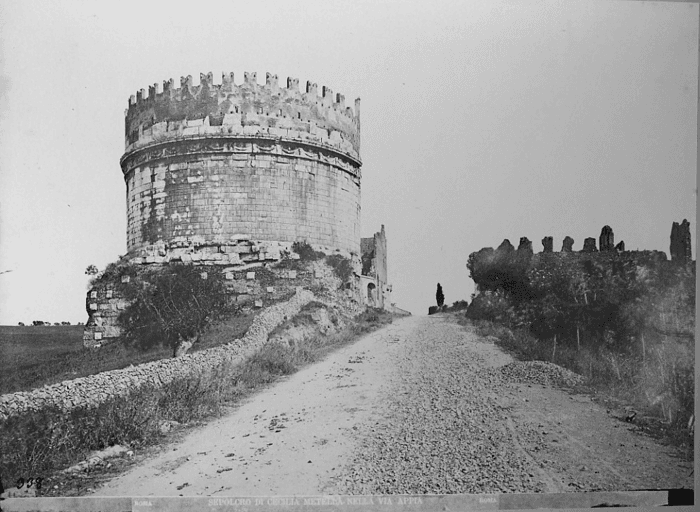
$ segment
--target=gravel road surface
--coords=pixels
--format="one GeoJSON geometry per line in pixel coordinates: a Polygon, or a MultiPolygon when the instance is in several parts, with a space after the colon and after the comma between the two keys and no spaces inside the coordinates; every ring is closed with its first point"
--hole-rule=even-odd
{"type": "Polygon", "coordinates": [[[457,325],[450,316],[405,317],[248,399],[231,413],[192,432],[157,453],[141,454],[142,461],[128,472],[106,483],[94,494],[105,496],[289,495],[542,492],[676,488],[693,486],[692,464],[678,459],[672,450],[634,432],[629,424],[619,421],[584,395],[574,395],[555,386],[570,383],[573,376],[555,366],[515,363],[487,338],[479,337],[468,328],[457,325]]]}

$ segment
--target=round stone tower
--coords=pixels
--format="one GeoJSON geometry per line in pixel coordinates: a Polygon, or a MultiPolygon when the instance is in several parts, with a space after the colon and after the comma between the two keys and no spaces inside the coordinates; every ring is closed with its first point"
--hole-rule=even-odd
{"type": "Polygon", "coordinates": [[[298,79],[287,78],[286,87],[279,87],[277,75],[267,74],[265,85],[258,85],[255,73],[245,73],[243,83],[236,86],[232,73],[223,75],[221,84],[214,84],[212,73],[200,74],[200,85],[194,85],[191,76],[181,79],[179,89],[171,80],[149,88],[148,95],[142,90],[130,98],[125,121],[126,149],[121,161],[127,192],[127,248],[130,259],[141,258],[143,263],[209,259],[231,264],[241,260],[234,249],[243,240],[266,247],[259,251],[261,260],[296,241],[305,241],[317,248],[335,251],[357,258],[360,251],[360,101],[355,99],[354,109],[345,106],[344,97],[323,86],[319,96],[318,85],[307,82],[304,94],[300,92],[298,79]]]}

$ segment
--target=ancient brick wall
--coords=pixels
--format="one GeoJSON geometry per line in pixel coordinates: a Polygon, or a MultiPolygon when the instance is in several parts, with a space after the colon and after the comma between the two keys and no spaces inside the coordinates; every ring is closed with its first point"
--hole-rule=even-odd
{"type": "Polygon", "coordinates": [[[307,83],[306,92],[300,93],[297,79],[288,79],[286,87],[279,87],[276,76],[268,73],[265,86],[257,84],[255,73],[246,73],[243,84],[235,86],[232,74],[224,74],[221,84],[214,84],[211,73],[200,76],[200,85],[193,85],[191,77],[181,79],[181,87],[176,89],[172,80],[164,83],[162,93],[156,85],[132,97],[126,115],[126,150],[121,162],[127,189],[127,247],[130,255],[137,257],[151,245],[164,245],[164,256],[173,249],[191,246],[217,246],[247,235],[253,241],[307,242],[320,248],[358,255],[360,234],[360,138],[359,99],[355,103],[355,110],[345,106],[344,97],[323,86],[319,97],[316,84],[307,83]]]}

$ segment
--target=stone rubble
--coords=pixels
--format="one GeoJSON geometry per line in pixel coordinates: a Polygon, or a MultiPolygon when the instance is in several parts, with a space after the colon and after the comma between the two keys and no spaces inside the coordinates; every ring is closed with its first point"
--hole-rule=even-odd
{"type": "Polygon", "coordinates": [[[545,386],[574,387],[583,383],[583,377],[569,370],[552,363],[543,361],[527,361],[523,362],[513,362],[496,369],[503,377],[506,382],[533,384],[537,384],[545,386]]]}

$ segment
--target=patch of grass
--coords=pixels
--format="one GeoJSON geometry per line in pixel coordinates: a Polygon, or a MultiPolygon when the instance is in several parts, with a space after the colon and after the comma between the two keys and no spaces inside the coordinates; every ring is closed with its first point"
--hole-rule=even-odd
{"type": "Polygon", "coordinates": [[[0,326],[0,394],[22,389],[25,381],[31,386],[42,380],[42,372],[38,367],[45,366],[49,368],[56,364],[57,360],[72,358],[83,349],[82,340],[83,326],[0,326]]]}
{"type": "Polygon", "coordinates": [[[60,470],[85,459],[90,452],[117,444],[140,448],[157,444],[164,437],[159,428],[163,421],[176,421],[182,423],[192,423],[216,416],[254,391],[321,359],[331,351],[391,322],[393,316],[380,310],[370,310],[360,315],[341,331],[329,336],[313,336],[291,347],[280,344],[268,343],[241,364],[223,364],[206,373],[175,381],[159,389],[144,387],[134,391],[126,397],[112,399],[95,409],[79,408],[66,414],[55,408],[23,414],[0,423],[0,474],[8,483],[30,474],[40,476],[45,479],[39,494],[45,496],[58,495],[65,496],[83,494],[89,481],[98,482],[101,469],[96,468],[92,477],[60,475],[60,470]],[[58,491],[53,489],[54,484],[61,486],[58,491]]]}
{"type": "Polygon", "coordinates": [[[198,342],[194,344],[190,352],[195,352],[218,346],[243,337],[248,330],[254,319],[255,315],[251,313],[247,314],[238,313],[210,326],[201,336],[198,342]]]}

